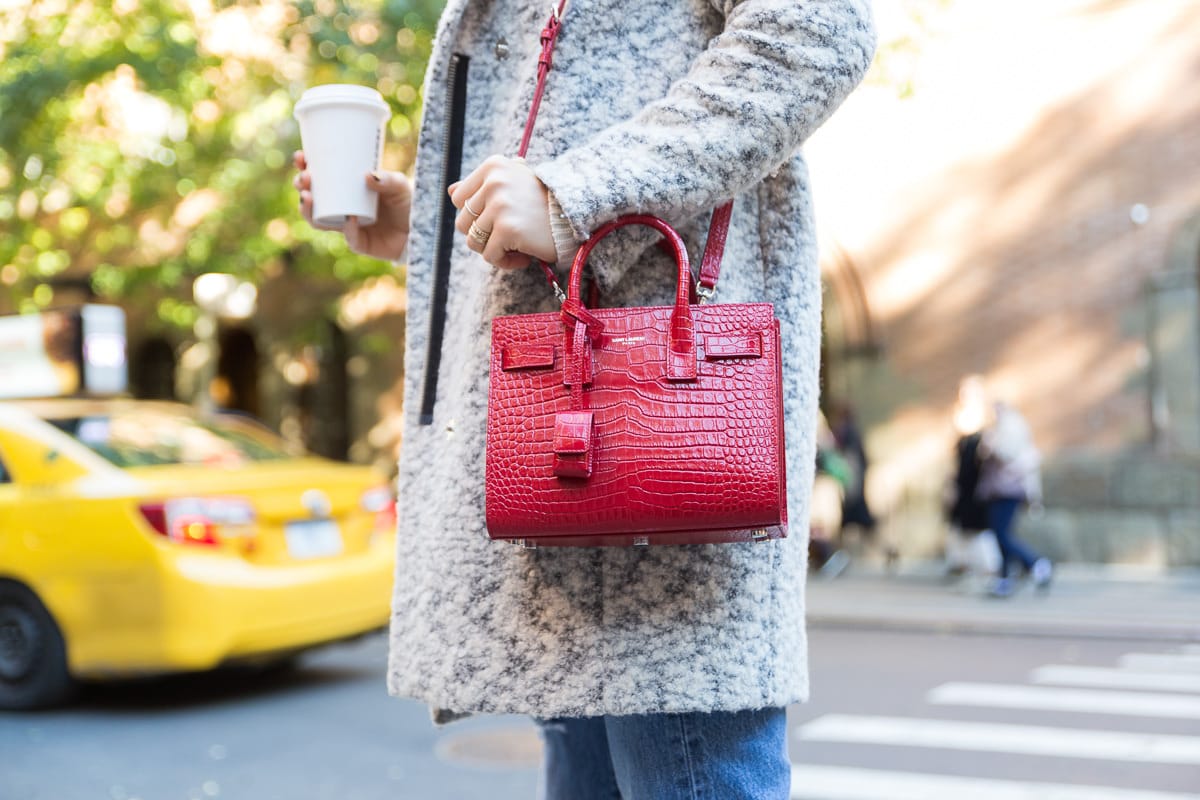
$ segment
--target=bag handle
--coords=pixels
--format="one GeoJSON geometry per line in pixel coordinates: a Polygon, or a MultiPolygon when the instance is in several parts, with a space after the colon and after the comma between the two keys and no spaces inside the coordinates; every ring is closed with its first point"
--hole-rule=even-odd
{"type": "Polygon", "coordinates": [[[603,238],[617,229],[631,225],[642,225],[654,228],[663,235],[675,258],[678,270],[675,304],[671,314],[666,378],[671,381],[694,381],[697,377],[697,363],[693,317],[691,311],[691,273],[686,247],[681,237],[667,222],[650,215],[632,213],[603,224],[580,248],[572,264],[567,297],[563,304],[561,314],[567,329],[567,351],[578,356],[567,360],[567,385],[581,386],[591,378],[582,352],[583,336],[588,343],[603,330],[603,323],[587,310],[581,299],[583,269],[592,250],[603,238]]]}
{"type": "MultiPolygon", "coordinates": [[[[547,78],[552,66],[554,48],[563,25],[563,19],[569,0],[559,0],[551,3],[551,14],[540,35],[542,50],[538,61],[537,78],[533,97],[518,150],[517,157],[522,159],[526,156],[536,119],[545,90],[547,78]]],[[[714,209],[711,219],[699,277],[694,289],[697,302],[705,302],[714,298],[730,220],[733,200],[730,200],[714,209]]],[[[558,299],[563,303],[567,299],[551,266],[540,259],[534,259],[543,272],[558,299]]],[[[605,230],[603,225],[591,238],[596,239],[599,230],[605,230]]],[[[690,270],[688,276],[688,286],[692,287],[690,270]]]]}

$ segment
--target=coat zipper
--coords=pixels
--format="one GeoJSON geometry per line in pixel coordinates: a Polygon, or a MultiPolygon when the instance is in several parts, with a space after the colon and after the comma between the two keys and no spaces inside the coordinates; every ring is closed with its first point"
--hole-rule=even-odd
{"type": "Polygon", "coordinates": [[[455,229],[456,210],[448,195],[448,187],[461,177],[465,125],[466,95],[469,55],[452,54],[448,67],[445,125],[443,130],[442,153],[442,178],[441,205],[437,222],[438,235],[434,258],[434,278],[431,301],[430,322],[419,424],[423,426],[432,424],[446,320],[446,311],[455,229]]]}

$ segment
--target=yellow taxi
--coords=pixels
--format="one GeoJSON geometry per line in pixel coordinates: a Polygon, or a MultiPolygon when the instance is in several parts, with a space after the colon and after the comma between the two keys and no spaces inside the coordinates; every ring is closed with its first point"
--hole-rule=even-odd
{"type": "Polygon", "coordinates": [[[0,401],[0,708],[19,709],[54,705],[69,698],[78,680],[208,669],[232,662],[282,660],[305,649],[361,635],[385,626],[389,616],[394,547],[395,495],[385,479],[370,468],[292,454],[281,440],[252,420],[226,415],[202,415],[182,404],[114,398],[67,397],[0,401]]]}

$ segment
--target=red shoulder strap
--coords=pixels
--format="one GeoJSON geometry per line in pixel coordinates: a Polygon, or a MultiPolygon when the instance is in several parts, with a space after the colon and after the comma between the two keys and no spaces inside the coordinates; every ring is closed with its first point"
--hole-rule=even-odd
{"type": "MultiPolygon", "coordinates": [[[[539,56],[537,78],[533,97],[518,152],[518,157],[524,158],[527,152],[539,108],[545,89],[547,76],[552,66],[552,59],[554,47],[562,27],[562,20],[568,0],[560,0],[559,4],[552,9],[551,15],[541,33],[542,52],[539,56]]],[[[535,259],[561,303],[566,297],[551,266],[545,262],[535,259]]]]}
{"type": "Polygon", "coordinates": [[[560,0],[558,7],[553,7],[551,15],[540,35],[542,50],[538,63],[537,82],[517,156],[523,159],[526,155],[540,105],[545,89],[547,76],[552,67],[553,50],[562,27],[562,21],[568,0],[560,0]]]}
{"type": "MultiPolygon", "coordinates": [[[[525,158],[545,88],[548,74],[552,67],[553,50],[562,27],[562,22],[568,0],[560,0],[543,29],[540,37],[542,48],[538,63],[537,82],[518,151],[518,157],[525,158]]],[[[714,210],[711,221],[697,286],[693,286],[694,292],[702,301],[711,298],[715,292],[732,210],[732,199],[714,210]]],[[[560,301],[566,298],[552,268],[546,262],[537,261],[560,301]]]]}

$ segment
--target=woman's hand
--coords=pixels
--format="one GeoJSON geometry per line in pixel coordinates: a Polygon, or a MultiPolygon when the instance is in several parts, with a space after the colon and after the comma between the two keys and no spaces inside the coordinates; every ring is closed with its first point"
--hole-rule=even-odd
{"type": "Polygon", "coordinates": [[[467,236],[468,248],[481,254],[486,261],[500,268],[510,269],[528,266],[531,257],[553,264],[557,257],[549,216],[547,189],[523,159],[491,156],[465,178],[449,187],[451,201],[460,211],[456,219],[456,229],[467,236]]]}
{"type": "Polygon", "coordinates": [[[294,163],[299,172],[293,182],[300,195],[300,209],[304,218],[314,227],[324,230],[341,230],[350,249],[357,253],[385,260],[396,260],[403,256],[409,235],[412,193],[411,183],[403,173],[379,170],[364,177],[368,187],[379,194],[377,218],[375,223],[366,226],[360,225],[356,217],[350,216],[343,227],[339,229],[317,224],[312,217],[312,195],[311,178],[303,151],[294,153],[294,163]]]}

